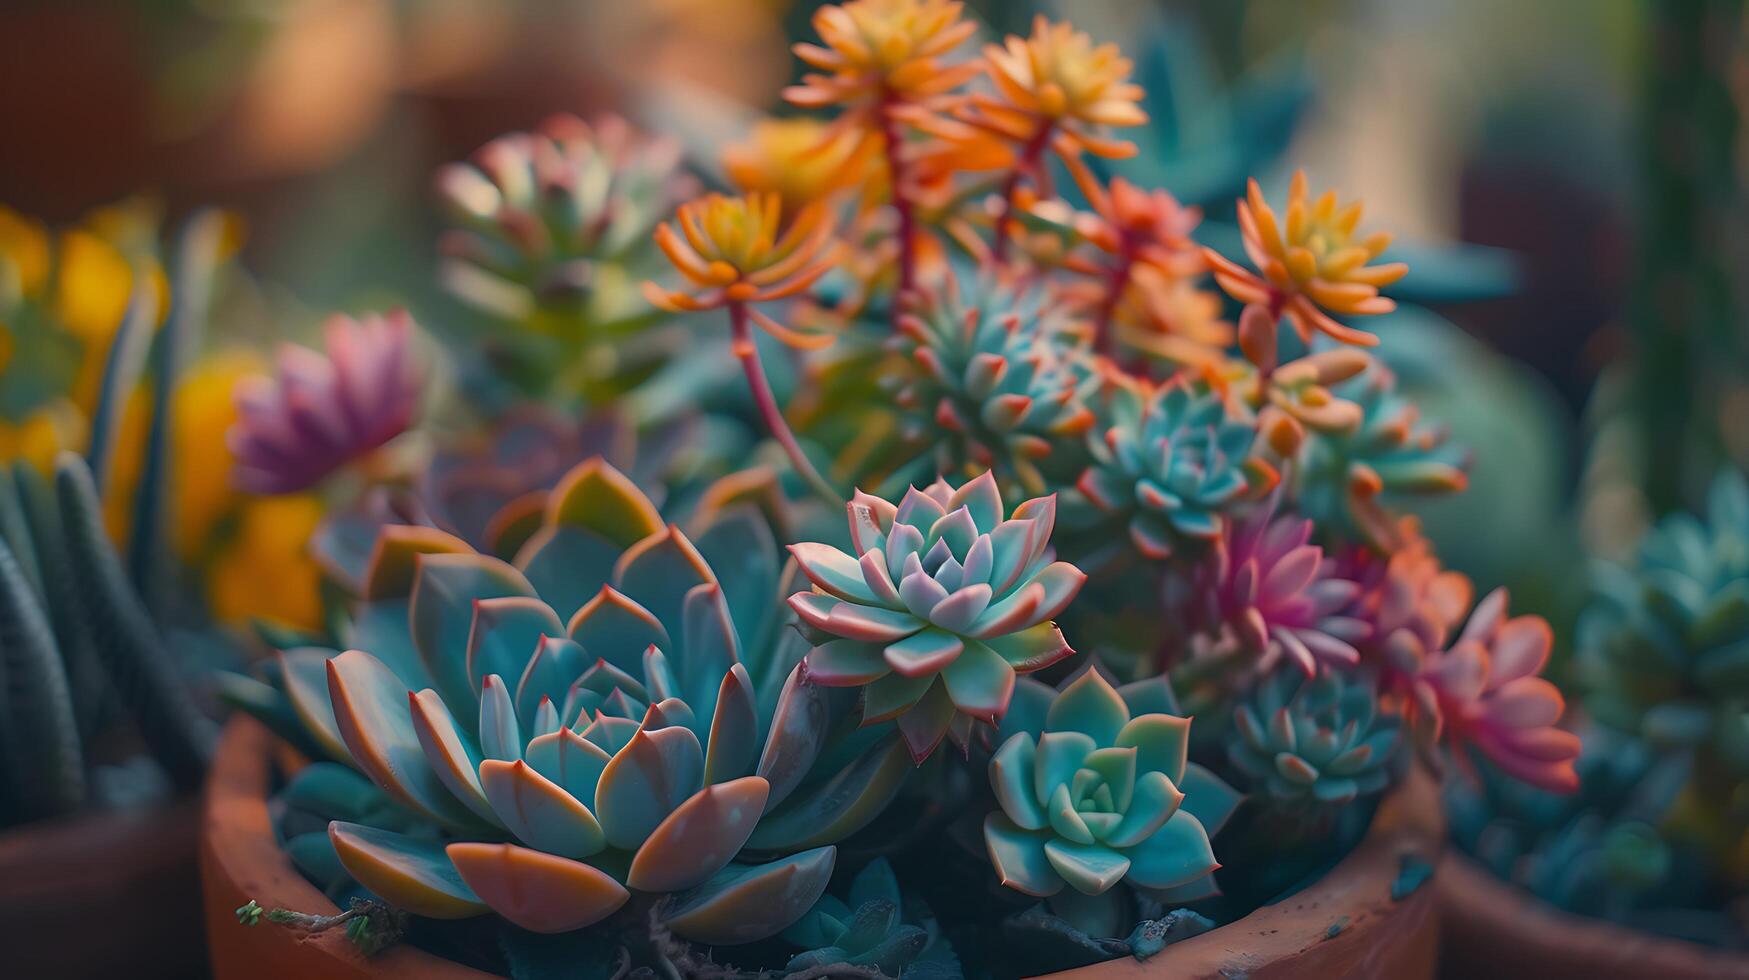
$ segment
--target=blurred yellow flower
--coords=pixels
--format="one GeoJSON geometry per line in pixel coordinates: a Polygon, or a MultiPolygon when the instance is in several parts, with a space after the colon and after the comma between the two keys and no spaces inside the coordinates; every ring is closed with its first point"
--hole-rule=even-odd
{"type": "Polygon", "coordinates": [[[56,399],[45,404],[21,421],[11,423],[0,418],[0,463],[21,460],[27,462],[46,476],[52,473],[55,456],[62,450],[83,450],[88,436],[86,419],[76,406],[66,399],[56,399]]]}
{"type": "Polygon", "coordinates": [[[322,624],[319,569],[308,553],[308,543],[323,515],[322,503],[311,494],[272,497],[249,498],[241,507],[235,534],[214,559],[208,570],[208,600],[215,620],[240,625],[258,619],[297,629],[314,630],[322,624]]]}
{"type": "Polygon", "coordinates": [[[11,271],[0,275],[0,298],[5,298],[11,275],[16,275],[16,288],[21,296],[35,296],[43,287],[48,275],[50,256],[48,233],[43,224],[0,204],[0,259],[4,259],[11,271]]]}
{"type": "MultiPolygon", "coordinates": [[[[208,555],[222,523],[243,498],[230,487],[232,460],[224,435],[238,416],[231,391],[238,380],[265,370],[265,361],[253,352],[233,351],[212,355],[196,363],[186,372],[172,401],[172,513],[177,554],[185,561],[198,562],[208,555]]],[[[128,401],[120,425],[112,481],[106,492],[106,519],[114,539],[124,542],[130,531],[133,491],[140,477],[150,409],[148,393],[141,389],[128,401]]]]}
{"type": "Polygon", "coordinates": [[[781,200],[784,213],[795,214],[808,204],[848,187],[863,183],[871,153],[879,144],[830,133],[828,125],[810,117],[760,120],[746,140],[729,146],[722,152],[722,163],[730,181],[744,194],[776,193],[781,200]]]}

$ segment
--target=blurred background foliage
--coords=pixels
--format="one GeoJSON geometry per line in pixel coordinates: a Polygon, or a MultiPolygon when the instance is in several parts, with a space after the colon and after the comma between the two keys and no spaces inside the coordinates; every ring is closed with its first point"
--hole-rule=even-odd
{"type": "MultiPolygon", "coordinates": [[[[1461,446],[1478,447],[1470,491],[1423,508],[1442,553],[1486,590],[1507,583],[1565,637],[1586,585],[1575,571],[1581,553],[1620,554],[1654,515],[1695,502],[1721,460],[1749,461],[1749,348],[1742,314],[1744,98],[1749,96],[1749,44],[1736,0],[1305,0],[1096,0],[1033,4],[972,2],[992,33],[1019,29],[1041,7],[1127,49],[1150,96],[1141,156],[1112,169],[1205,207],[1211,244],[1235,235],[1230,204],[1247,174],[1280,183],[1290,159],[1390,216],[1413,272],[1398,292],[1406,308],[1379,325],[1404,386],[1461,446]]],[[[216,447],[230,414],[227,384],[280,338],[309,339],[325,311],[403,304],[437,333],[491,330],[493,322],[440,292],[435,245],[442,223],[430,176],[501,132],[529,128],[557,110],[588,117],[612,108],[697,150],[740,137],[800,69],[785,53],[816,5],[784,0],[146,0],[79,3],[15,0],[0,10],[0,204],[0,244],[19,271],[18,289],[65,326],[51,331],[11,315],[0,362],[0,455],[46,463],[54,448],[86,439],[98,351],[121,320],[137,276],[161,275],[149,248],[165,219],[214,203],[238,216],[239,269],[214,298],[213,326],[177,404],[180,445],[216,447]]],[[[179,540],[193,550],[223,521],[231,563],[288,553],[316,516],[314,504],[280,499],[272,515],[237,505],[205,453],[181,462],[179,540]]],[[[298,623],[315,609],[313,569],[287,571],[285,622],[298,623]]],[[[709,179],[715,155],[688,161],[709,179]]]]}

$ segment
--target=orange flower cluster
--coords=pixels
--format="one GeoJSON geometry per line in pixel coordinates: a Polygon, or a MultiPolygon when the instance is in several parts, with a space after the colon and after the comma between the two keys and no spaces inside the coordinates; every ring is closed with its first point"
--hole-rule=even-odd
{"type": "MultiPolygon", "coordinates": [[[[652,282],[644,284],[645,296],[654,306],[672,312],[690,312],[783,299],[803,292],[831,268],[834,223],[825,207],[817,202],[801,209],[787,227],[782,226],[782,202],[776,192],[734,197],[713,193],[680,206],[677,216],[678,233],[671,224],[657,226],[655,241],[683,276],[701,289],[695,292],[669,291],[652,282]]],[[[755,322],[785,343],[804,348],[824,347],[834,340],[829,334],[807,334],[785,327],[758,311],[748,308],[755,322]]]]}
{"type": "Polygon", "coordinates": [[[1241,343],[1259,366],[1273,367],[1276,319],[1287,318],[1303,341],[1317,331],[1343,343],[1370,347],[1378,342],[1375,335],[1339,324],[1331,315],[1371,315],[1391,312],[1396,305],[1379,291],[1399,279],[1408,271],[1403,262],[1367,265],[1387,248],[1392,237],[1383,231],[1355,240],[1363,205],[1357,201],[1341,207],[1333,190],[1310,202],[1304,171],[1293,177],[1284,221],[1267,205],[1257,181],[1250,180],[1247,197],[1236,206],[1246,252],[1257,271],[1250,271],[1210,249],[1203,250],[1218,282],[1229,295],[1248,306],[1240,325],[1241,343]]]}

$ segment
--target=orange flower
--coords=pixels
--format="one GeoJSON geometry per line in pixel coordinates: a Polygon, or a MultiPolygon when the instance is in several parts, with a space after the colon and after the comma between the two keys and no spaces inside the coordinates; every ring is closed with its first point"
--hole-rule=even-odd
{"type": "Polygon", "coordinates": [[[743,193],[774,192],[780,196],[785,213],[795,213],[809,203],[849,187],[865,184],[870,150],[879,148],[877,141],[863,141],[831,132],[826,124],[811,118],[770,119],[758,122],[747,139],[724,149],[721,162],[730,181],[743,193]]]}
{"type": "Polygon", "coordinates": [[[1075,220],[1075,228],[1082,237],[1108,254],[1131,254],[1133,259],[1175,277],[1195,276],[1206,270],[1206,262],[1191,236],[1203,216],[1199,208],[1183,206],[1166,190],[1145,191],[1121,177],[1113,180],[1107,191],[1081,165],[1070,167],[1094,212],[1078,214],[1075,220]]]}
{"type": "Polygon", "coordinates": [[[1239,302],[1267,307],[1270,331],[1276,316],[1286,316],[1304,341],[1316,330],[1344,343],[1373,347],[1377,342],[1375,335],[1339,324],[1328,314],[1365,315],[1388,313],[1396,307],[1393,301],[1380,295],[1379,289],[1400,279],[1408,269],[1402,262],[1368,266],[1391,242],[1389,233],[1377,232],[1357,241],[1354,234],[1363,210],[1359,201],[1340,207],[1332,190],[1309,203],[1305,173],[1297,171],[1290,188],[1285,227],[1265,202],[1257,181],[1250,180],[1247,198],[1236,206],[1245,249],[1259,275],[1208,249],[1203,250],[1221,287],[1239,302]]]}
{"type": "MultiPolygon", "coordinates": [[[[1051,24],[1042,15],[1035,18],[1030,37],[1008,36],[1003,46],[989,45],[984,49],[986,67],[997,92],[971,94],[958,116],[966,125],[1021,147],[1021,160],[1028,163],[1046,141],[1063,158],[1074,158],[1084,151],[1105,158],[1123,158],[1135,155],[1135,145],[1096,134],[1102,128],[1145,124],[1147,116],[1137,104],[1144,94],[1142,88],[1128,81],[1133,65],[1113,43],[1095,46],[1089,36],[1065,24],[1051,24]]],[[[988,153],[961,133],[967,153],[988,153]]],[[[954,139],[952,129],[938,134],[954,139]]]]}
{"type": "Polygon", "coordinates": [[[824,73],[807,73],[801,84],[785,89],[785,99],[798,106],[816,108],[835,104],[850,109],[849,117],[868,123],[876,110],[890,103],[937,104],[942,97],[978,74],[977,64],[949,66],[939,60],[975,32],[976,24],[959,19],[964,4],[947,0],[854,0],[845,4],[821,6],[813,15],[812,24],[826,47],[802,42],[792,46],[797,57],[824,73]]]}
{"type": "Polygon", "coordinates": [[[804,334],[781,325],[745,304],[783,299],[803,292],[830,269],[833,258],[833,226],[826,208],[818,201],[803,207],[785,229],[782,223],[782,204],[778,193],[768,192],[736,197],[713,193],[681,205],[677,214],[678,233],[669,223],[658,226],[653,237],[684,278],[701,288],[697,292],[667,291],[654,282],[645,282],[644,294],[651,303],[670,312],[702,311],[727,306],[745,307],[757,324],[787,344],[812,349],[832,343],[831,335],[804,334]]]}

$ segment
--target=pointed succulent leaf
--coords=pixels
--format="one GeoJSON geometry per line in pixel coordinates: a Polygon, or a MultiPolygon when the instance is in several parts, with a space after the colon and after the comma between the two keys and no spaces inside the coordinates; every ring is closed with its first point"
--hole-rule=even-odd
{"type": "Polygon", "coordinates": [[[409,706],[409,692],[381,661],[364,652],[353,650],[327,661],[329,695],[339,732],[355,764],[377,785],[399,801],[447,825],[467,826],[475,822],[470,813],[457,801],[429,765],[414,729],[409,706]]]}
{"type": "Polygon", "coordinates": [[[487,760],[480,765],[479,781],[497,818],[519,841],[541,851],[577,859],[589,857],[601,849],[605,841],[601,826],[585,804],[523,761],[487,760]]]}
{"type": "Polygon", "coordinates": [[[823,894],[829,881],[836,854],[835,847],[820,847],[760,866],[730,866],[699,887],[678,897],[674,905],[664,913],[664,923],[677,934],[692,941],[717,945],[731,945],[756,941],[777,934],[803,915],[823,894]]]}
{"type": "Polygon", "coordinates": [[[764,778],[750,776],[704,787],[680,805],[655,828],[633,858],[626,881],[630,888],[648,892],[674,892],[698,886],[725,867],[743,847],[765,808],[769,787],[764,778]]]}
{"type": "Polygon", "coordinates": [[[785,851],[839,841],[867,825],[891,803],[914,763],[902,740],[889,736],[865,751],[849,765],[821,783],[795,790],[781,805],[773,807],[753,832],[748,845],[762,851],[785,851]]]}
{"type": "Polygon", "coordinates": [[[617,911],[631,897],[624,887],[605,872],[584,863],[511,844],[466,842],[447,845],[446,854],[464,883],[491,909],[516,925],[536,933],[560,933],[591,926],[617,911]]]}
{"type": "Polygon", "coordinates": [[[329,825],[329,836],[343,866],[361,885],[395,905],[416,914],[439,919],[460,919],[488,912],[486,903],[468,886],[447,857],[441,844],[358,824],[335,821],[329,825]]]}

